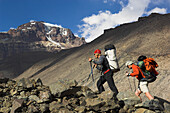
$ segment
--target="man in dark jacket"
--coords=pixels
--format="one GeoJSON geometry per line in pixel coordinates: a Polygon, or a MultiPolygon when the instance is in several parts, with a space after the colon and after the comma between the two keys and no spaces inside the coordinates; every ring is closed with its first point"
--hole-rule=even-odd
{"type": "Polygon", "coordinates": [[[114,93],[113,97],[114,95],[115,97],[118,93],[118,91],[115,85],[113,78],[113,73],[111,69],[110,68],[107,58],[105,56],[101,55],[101,51],[98,49],[94,51],[95,58],[99,59],[98,61],[94,60],[90,58],[89,57],[89,62],[93,61],[92,62],[96,65],[95,66],[98,70],[102,71],[102,75],[103,73],[102,77],[101,75],[98,81],[97,82],[97,86],[99,93],[101,93],[106,90],[104,89],[103,85],[107,80],[107,82],[110,88],[114,93]],[[98,66],[99,64],[100,66],[100,67],[98,66]]]}

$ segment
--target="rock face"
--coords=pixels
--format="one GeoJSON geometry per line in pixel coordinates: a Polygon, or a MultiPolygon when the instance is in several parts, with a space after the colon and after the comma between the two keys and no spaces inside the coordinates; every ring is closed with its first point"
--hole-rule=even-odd
{"type": "Polygon", "coordinates": [[[39,22],[34,21],[18,26],[18,28],[16,29],[11,29],[6,33],[0,33],[0,49],[1,57],[3,58],[12,55],[16,53],[22,52],[33,51],[58,51],[62,49],[67,49],[69,48],[81,46],[81,45],[86,43],[84,38],[80,38],[75,36],[74,35],[70,29],[64,28],[60,26],[43,22],[39,22]]]}
{"type": "MultiPolygon", "coordinates": [[[[147,105],[135,105],[138,103],[138,99],[133,99],[135,98],[133,94],[126,92],[122,92],[118,97],[122,100],[116,101],[109,97],[113,97],[112,93],[106,91],[101,94],[97,94],[92,91],[92,90],[85,86],[77,86],[77,83],[73,80],[67,80],[57,81],[56,83],[52,84],[53,87],[56,86],[56,89],[60,89],[62,90],[56,90],[55,94],[54,91],[55,89],[50,86],[49,87],[42,84],[41,79],[34,80],[34,79],[23,78],[20,80],[16,81],[8,79],[4,79],[4,81],[1,81],[0,84],[1,93],[0,98],[0,112],[7,113],[62,113],[120,113],[124,113],[128,112],[133,113],[137,113],[154,112],[154,110],[149,110],[148,108],[144,108],[142,107],[147,105]],[[66,88],[61,89],[61,85],[65,85],[66,88]],[[11,91],[14,91],[15,89],[15,93],[11,93],[11,91]],[[108,95],[108,99],[107,97],[106,95],[108,95]],[[129,103],[126,102],[128,101],[129,103]]],[[[157,112],[162,112],[163,110],[156,109],[157,112]]]]}

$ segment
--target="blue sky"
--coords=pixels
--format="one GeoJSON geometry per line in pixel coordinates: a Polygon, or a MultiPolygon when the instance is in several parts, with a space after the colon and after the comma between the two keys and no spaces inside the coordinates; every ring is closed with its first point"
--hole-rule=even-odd
{"type": "Polygon", "coordinates": [[[170,13],[170,0],[0,0],[0,31],[7,31],[11,28],[17,28],[17,26],[30,22],[30,20],[40,21],[44,21],[49,23],[61,25],[63,27],[71,29],[73,33],[78,35],[81,37],[85,37],[88,42],[89,42],[97,37],[102,34],[104,29],[112,28],[120,24],[137,21],[138,17],[145,16],[149,15],[152,12],[157,12],[163,14],[170,13]]]}

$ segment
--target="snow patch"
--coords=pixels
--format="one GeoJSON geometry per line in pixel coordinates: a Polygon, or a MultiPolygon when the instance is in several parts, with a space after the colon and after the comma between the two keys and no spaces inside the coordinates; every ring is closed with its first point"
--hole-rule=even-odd
{"type": "Polygon", "coordinates": [[[62,48],[60,49],[65,49],[65,48],[61,46],[61,44],[52,40],[50,36],[48,37],[47,35],[46,37],[48,40],[49,41],[54,44],[60,47],[62,48]]]}
{"type": "Polygon", "coordinates": [[[37,23],[33,22],[31,24],[33,25],[37,23]]]}
{"type": "Polygon", "coordinates": [[[49,35],[52,31],[52,29],[51,31],[52,27],[56,27],[61,29],[60,30],[61,35],[67,35],[68,33],[66,28],[64,28],[60,25],[47,23],[44,22],[43,25],[44,23],[45,27],[46,33],[47,31],[49,35]]]}
{"type": "Polygon", "coordinates": [[[68,33],[66,29],[65,28],[61,28],[60,31],[62,35],[67,35],[68,33]]]}
{"type": "Polygon", "coordinates": [[[27,29],[31,29],[31,27],[27,27],[27,29]]]}
{"type": "Polygon", "coordinates": [[[53,24],[43,22],[45,23],[42,23],[46,26],[51,28],[52,27],[56,27],[63,28],[61,25],[53,24]]]}
{"type": "Polygon", "coordinates": [[[35,22],[35,20],[30,20],[30,22],[35,22]]]}
{"type": "Polygon", "coordinates": [[[10,29],[14,30],[16,28],[11,27],[10,29]]]}

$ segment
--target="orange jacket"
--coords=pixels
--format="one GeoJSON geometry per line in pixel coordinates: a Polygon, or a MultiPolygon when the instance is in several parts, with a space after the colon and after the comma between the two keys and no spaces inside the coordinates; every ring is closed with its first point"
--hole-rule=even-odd
{"type": "Polygon", "coordinates": [[[144,74],[143,74],[141,69],[136,65],[132,64],[133,73],[130,74],[130,76],[135,77],[139,80],[142,80],[140,79],[145,78],[144,74]]]}

